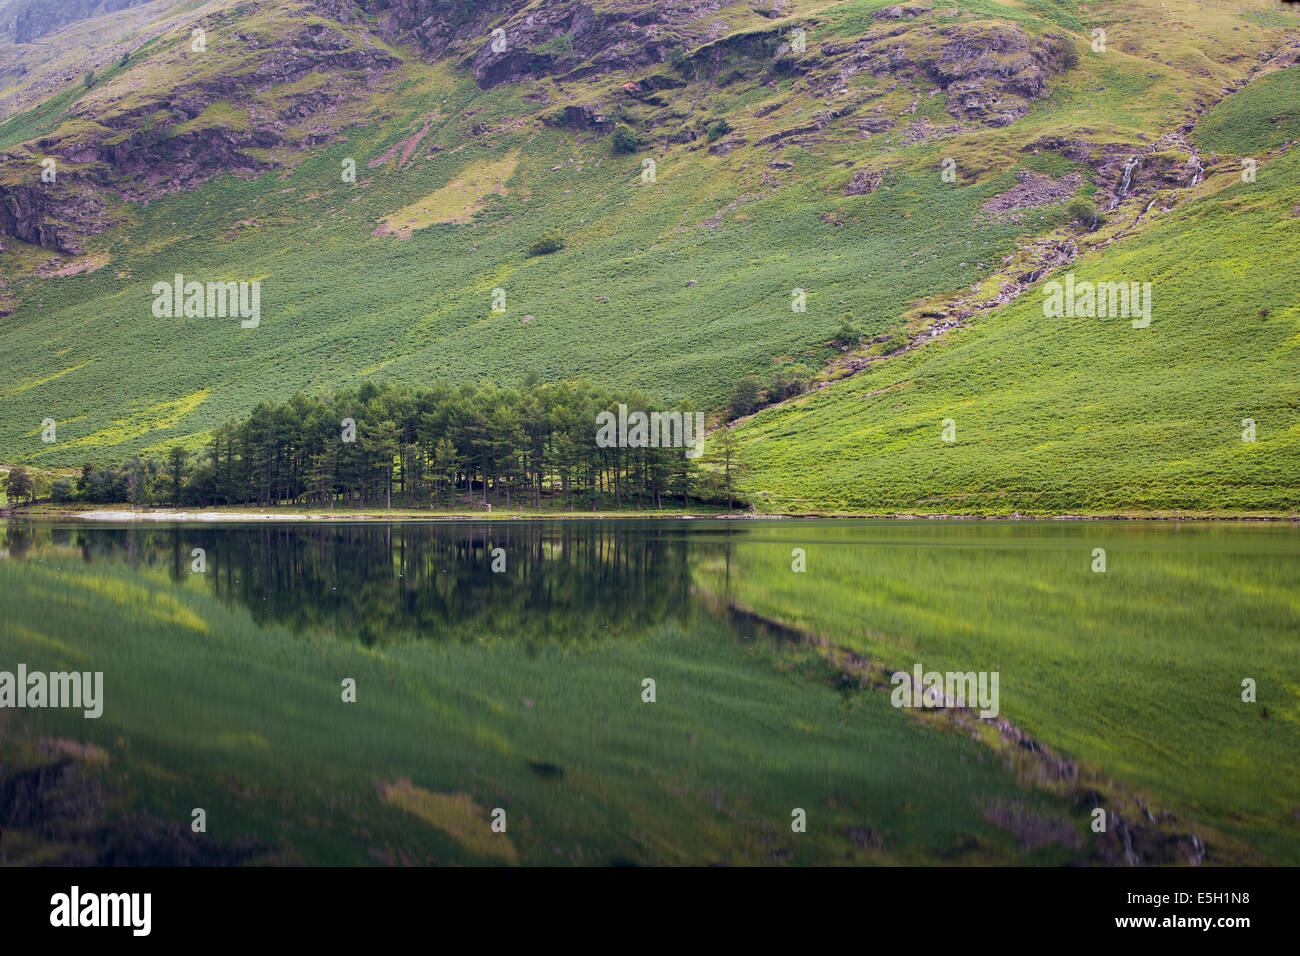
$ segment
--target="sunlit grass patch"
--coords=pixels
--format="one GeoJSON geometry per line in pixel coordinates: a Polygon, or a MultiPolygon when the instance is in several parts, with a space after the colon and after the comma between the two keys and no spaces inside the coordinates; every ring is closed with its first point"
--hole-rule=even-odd
{"type": "Polygon", "coordinates": [[[434,793],[414,785],[407,778],[390,783],[380,782],[377,788],[386,802],[403,810],[446,834],[473,856],[493,859],[514,865],[518,864],[518,855],[513,844],[505,833],[494,833],[489,827],[490,819],[487,811],[475,805],[471,796],[464,793],[442,794],[434,793]]]}
{"type": "Polygon", "coordinates": [[[472,165],[446,185],[396,211],[384,218],[378,234],[408,238],[413,231],[438,223],[466,224],[473,214],[482,209],[485,199],[492,195],[502,195],[507,192],[506,183],[518,165],[518,153],[512,153],[502,159],[482,161],[472,165]]]}
{"type": "Polygon", "coordinates": [[[82,447],[116,443],[141,437],[153,431],[175,427],[181,420],[200,406],[209,396],[209,389],[202,389],[177,399],[157,403],[146,410],[115,421],[112,426],[84,436],[62,442],[65,447],[82,447]]]}

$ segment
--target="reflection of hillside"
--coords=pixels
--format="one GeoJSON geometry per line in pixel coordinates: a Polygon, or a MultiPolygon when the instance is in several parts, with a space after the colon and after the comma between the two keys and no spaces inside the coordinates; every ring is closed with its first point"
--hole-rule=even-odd
{"type": "Polygon", "coordinates": [[[201,579],[190,571],[193,548],[205,549],[208,568],[201,580],[221,598],[247,606],[255,620],[358,638],[363,644],[390,644],[417,639],[472,641],[508,639],[576,645],[643,631],[664,619],[686,623],[689,579],[686,541],[651,525],[635,536],[598,523],[519,523],[501,524],[351,524],[220,527],[26,529],[22,547],[77,546],[84,560],[119,560],[135,566],[165,567],[174,580],[201,579]],[[505,549],[506,571],[491,571],[493,548],[505,549]]]}

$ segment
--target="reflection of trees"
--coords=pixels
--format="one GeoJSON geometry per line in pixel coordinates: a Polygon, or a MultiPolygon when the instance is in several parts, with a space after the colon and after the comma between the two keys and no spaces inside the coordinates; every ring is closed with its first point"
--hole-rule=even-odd
{"type": "Polygon", "coordinates": [[[5,522],[5,531],[3,540],[4,548],[10,557],[21,558],[26,554],[37,540],[36,527],[30,520],[10,519],[5,522]]]}
{"type": "Polygon", "coordinates": [[[651,624],[688,617],[690,577],[685,537],[653,522],[633,528],[597,522],[409,524],[333,523],[316,525],[198,526],[75,529],[75,540],[86,560],[111,559],[139,567],[166,567],[174,581],[190,579],[191,550],[203,547],[208,562],[203,582],[224,600],[246,606],[258,623],[276,622],[298,630],[333,632],[374,645],[421,639],[472,641],[506,639],[565,644],[587,643],[642,631],[651,624]],[[505,550],[506,572],[492,573],[492,549],[505,550]]]}

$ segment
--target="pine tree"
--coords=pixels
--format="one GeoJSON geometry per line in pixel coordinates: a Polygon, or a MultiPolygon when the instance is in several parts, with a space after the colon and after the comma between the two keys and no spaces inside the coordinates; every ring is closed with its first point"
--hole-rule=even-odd
{"type": "Polygon", "coordinates": [[[168,451],[168,470],[171,477],[171,502],[173,506],[179,506],[181,502],[182,479],[186,470],[188,455],[184,448],[178,445],[174,445],[168,451]]]}
{"type": "MultiPolygon", "coordinates": [[[[434,470],[436,482],[445,479],[454,499],[454,486],[456,477],[457,461],[457,452],[450,440],[444,437],[436,444],[434,456],[434,470]]],[[[435,487],[435,499],[440,489],[435,487]]]]}

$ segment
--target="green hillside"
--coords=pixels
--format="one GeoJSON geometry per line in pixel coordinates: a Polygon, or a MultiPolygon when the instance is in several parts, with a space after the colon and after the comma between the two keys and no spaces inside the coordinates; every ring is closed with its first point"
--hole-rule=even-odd
{"type": "Polygon", "coordinates": [[[1300,136],[1300,67],[1293,66],[1265,76],[1241,91],[1221,101],[1197,124],[1196,139],[1206,148],[1242,155],[1273,149],[1300,136]]]}
{"type": "MultiPolygon", "coordinates": [[[[0,461],[57,469],[201,445],[219,425],[300,391],[323,395],[362,383],[591,381],[719,411],[745,376],[823,384],[969,309],[965,328],[759,417],[747,427],[750,499],[759,510],[1061,511],[1185,508],[1289,511],[1298,479],[1286,460],[1295,394],[1283,380],[1290,315],[1286,275],[1249,277],[1248,257],[1293,254],[1285,218],[1300,192],[1285,182],[1289,153],[1262,166],[1259,181],[1188,206],[1234,178],[1238,153],[1279,146],[1292,70],[1277,71],[1300,18],[1260,0],[1212,10],[1190,0],[979,2],[893,7],[882,0],[719,5],[707,19],[674,20],[667,7],[597,4],[610,45],[589,51],[559,13],[545,35],[528,25],[528,4],[489,3],[433,53],[427,31],[385,32],[377,8],[345,21],[325,2],[220,2],[137,9],[109,39],[126,51],[33,104],[33,90],[80,65],[24,53],[27,75],[0,92],[0,246],[0,461]],[[1037,290],[996,314],[983,310],[1017,274],[1041,272],[1044,242],[1094,246],[1116,239],[1104,258],[1085,257],[1077,269],[1153,271],[1159,316],[1145,332],[1033,322],[1037,290]],[[228,318],[154,317],[152,287],[179,274],[192,281],[260,281],[261,321],[255,329],[228,318]],[[1189,337],[1192,299],[1207,287],[1187,250],[1203,250],[1223,287],[1195,310],[1216,320],[1189,337]],[[612,39],[644,34],[628,17],[661,16],[650,53],[612,39]],[[1113,208],[1097,233],[1071,212],[1073,199],[1113,208]],[[486,44],[499,23],[521,52],[495,61],[486,44]],[[60,186],[41,193],[40,160],[61,161],[60,186]],[[1233,447],[1245,416],[1260,422],[1257,445],[1233,447]],[[1245,88],[1210,111],[1190,141],[1180,129],[1238,85],[1245,88]],[[533,256],[532,244],[551,232],[564,238],[561,251],[533,256]],[[939,446],[938,421],[956,419],[959,443],[939,446]],[[187,48],[194,23],[209,31],[207,53],[187,48]],[[1130,228],[1152,200],[1162,224],[1130,228]],[[1192,162],[1202,162],[1211,182],[1193,186],[1192,162]],[[44,420],[57,422],[57,442],[41,441],[44,420]],[[795,28],[806,31],[806,51],[790,48],[795,28]],[[1105,50],[1092,49],[1097,27],[1109,31],[1105,50]]],[[[64,28],[89,43],[86,22],[64,28]]]]}
{"type": "Polygon", "coordinates": [[[1044,318],[1044,296],[1037,290],[949,336],[811,397],[759,414],[742,429],[751,466],[750,485],[772,509],[986,513],[1119,512],[1126,510],[1294,513],[1300,505],[1300,386],[1294,374],[1300,351],[1300,274],[1288,265],[1300,257],[1299,155],[1289,152],[1260,167],[1254,184],[1237,181],[1131,238],[1084,257],[1072,267],[1077,279],[1152,282],[1152,321],[1143,329],[1122,318],[1044,318]],[[943,442],[943,420],[955,422],[955,441],[943,442]],[[1246,418],[1255,422],[1255,441],[1242,441],[1246,418]]]}

